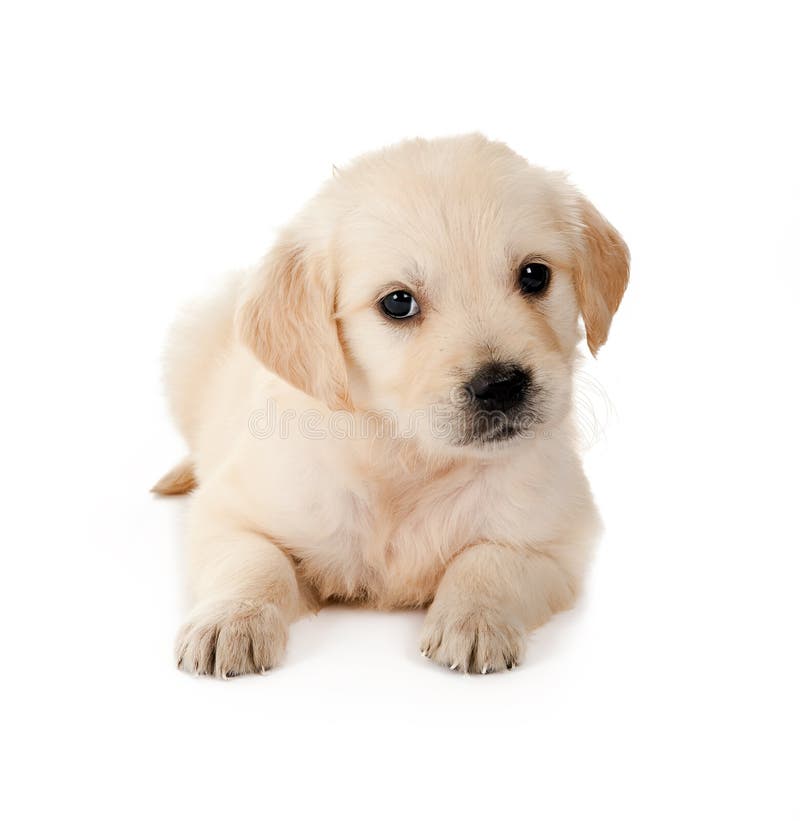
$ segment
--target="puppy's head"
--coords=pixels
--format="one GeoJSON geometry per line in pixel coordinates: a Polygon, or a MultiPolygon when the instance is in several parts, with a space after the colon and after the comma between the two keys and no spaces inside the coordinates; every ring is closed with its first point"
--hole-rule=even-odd
{"type": "Polygon", "coordinates": [[[620,236],[562,176],[535,168],[503,145],[477,136],[406,143],[362,158],[336,176],[285,231],[258,273],[250,280],[236,316],[240,334],[270,370],[333,408],[355,408],[394,414],[404,435],[415,435],[430,448],[485,448],[530,433],[536,426],[557,423],[568,411],[580,314],[593,355],[604,343],[628,280],[628,251],[620,236]]]}

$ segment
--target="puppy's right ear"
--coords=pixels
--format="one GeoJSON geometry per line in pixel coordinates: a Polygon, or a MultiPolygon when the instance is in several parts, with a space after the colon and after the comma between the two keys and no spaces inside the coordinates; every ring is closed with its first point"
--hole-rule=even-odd
{"type": "Polygon", "coordinates": [[[241,297],[236,314],[236,328],[240,338],[269,369],[294,386],[336,409],[349,408],[346,367],[335,317],[335,282],[325,260],[314,257],[298,244],[284,238],[275,246],[259,269],[252,274],[241,297]]]}

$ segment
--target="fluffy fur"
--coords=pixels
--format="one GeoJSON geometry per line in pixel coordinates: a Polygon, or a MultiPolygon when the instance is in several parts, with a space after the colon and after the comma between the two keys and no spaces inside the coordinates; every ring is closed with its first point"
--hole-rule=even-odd
{"type": "Polygon", "coordinates": [[[591,352],[602,346],[628,281],[628,250],[619,235],[561,175],[534,168],[504,145],[474,136],[407,142],[364,157],[338,173],[285,229],[262,265],[233,279],[224,291],[187,314],[174,330],[168,349],[167,383],[172,409],[191,456],[153,488],[160,493],[181,493],[194,487],[188,522],[189,575],[195,604],[177,642],[177,662],[185,670],[225,677],[268,669],[281,660],[291,620],[329,600],[360,602],[383,608],[429,606],[421,643],[422,653],[447,667],[481,673],[514,666],[524,654],[527,633],[574,602],[599,522],[575,448],[570,412],[573,373],[582,317],[591,352]],[[466,439],[458,424],[468,413],[461,389],[486,362],[517,362],[535,375],[535,413],[523,434],[497,443],[466,439]],[[547,292],[533,297],[519,293],[517,270],[526,259],[544,260],[553,272],[547,292]],[[397,288],[414,292],[422,312],[411,321],[392,321],[380,313],[379,299],[397,288]],[[430,419],[433,407],[452,428],[442,433],[430,419]],[[270,414],[280,425],[266,434],[259,424],[270,414]],[[375,421],[391,419],[391,432],[375,421]]]}

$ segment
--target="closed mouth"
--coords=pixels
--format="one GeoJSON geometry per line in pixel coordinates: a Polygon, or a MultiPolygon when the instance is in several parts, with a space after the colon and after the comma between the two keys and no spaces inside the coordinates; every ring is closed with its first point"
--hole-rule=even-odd
{"type": "Polygon", "coordinates": [[[522,420],[516,420],[503,414],[494,414],[490,416],[483,416],[477,419],[471,419],[459,440],[458,444],[465,445],[488,445],[504,443],[528,435],[534,427],[522,420]]]}
{"type": "Polygon", "coordinates": [[[525,433],[527,429],[521,426],[508,423],[486,431],[482,431],[475,440],[484,443],[493,443],[505,441],[516,438],[525,433]]]}

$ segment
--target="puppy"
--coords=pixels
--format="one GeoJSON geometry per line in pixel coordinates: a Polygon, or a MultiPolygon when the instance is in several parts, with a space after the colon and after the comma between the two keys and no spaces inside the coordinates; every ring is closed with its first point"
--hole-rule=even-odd
{"type": "Polygon", "coordinates": [[[223,677],[266,671],[281,661],[291,621],[329,601],[359,602],[380,608],[429,606],[421,640],[422,654],[452,669],[484,673],[514,667],[523,657],[527,633],[574,603],[599,521],[576,451],[570,409],[581,316],[590,352],[602,347],[628,281],[629,255],[623,239],[561,175],[533,167],[504,145],[476,135],[433,141],[413,140],[361,158],[335,176],[281,234],[263,263],[179,320],[169,343],[166,375],[171,408],[191,455],[156,485],[158,494],[182,493],[195,488],[188,516],[189,572],[195,604],[177,640],[177,664],[186,671],[223,677]]]}

